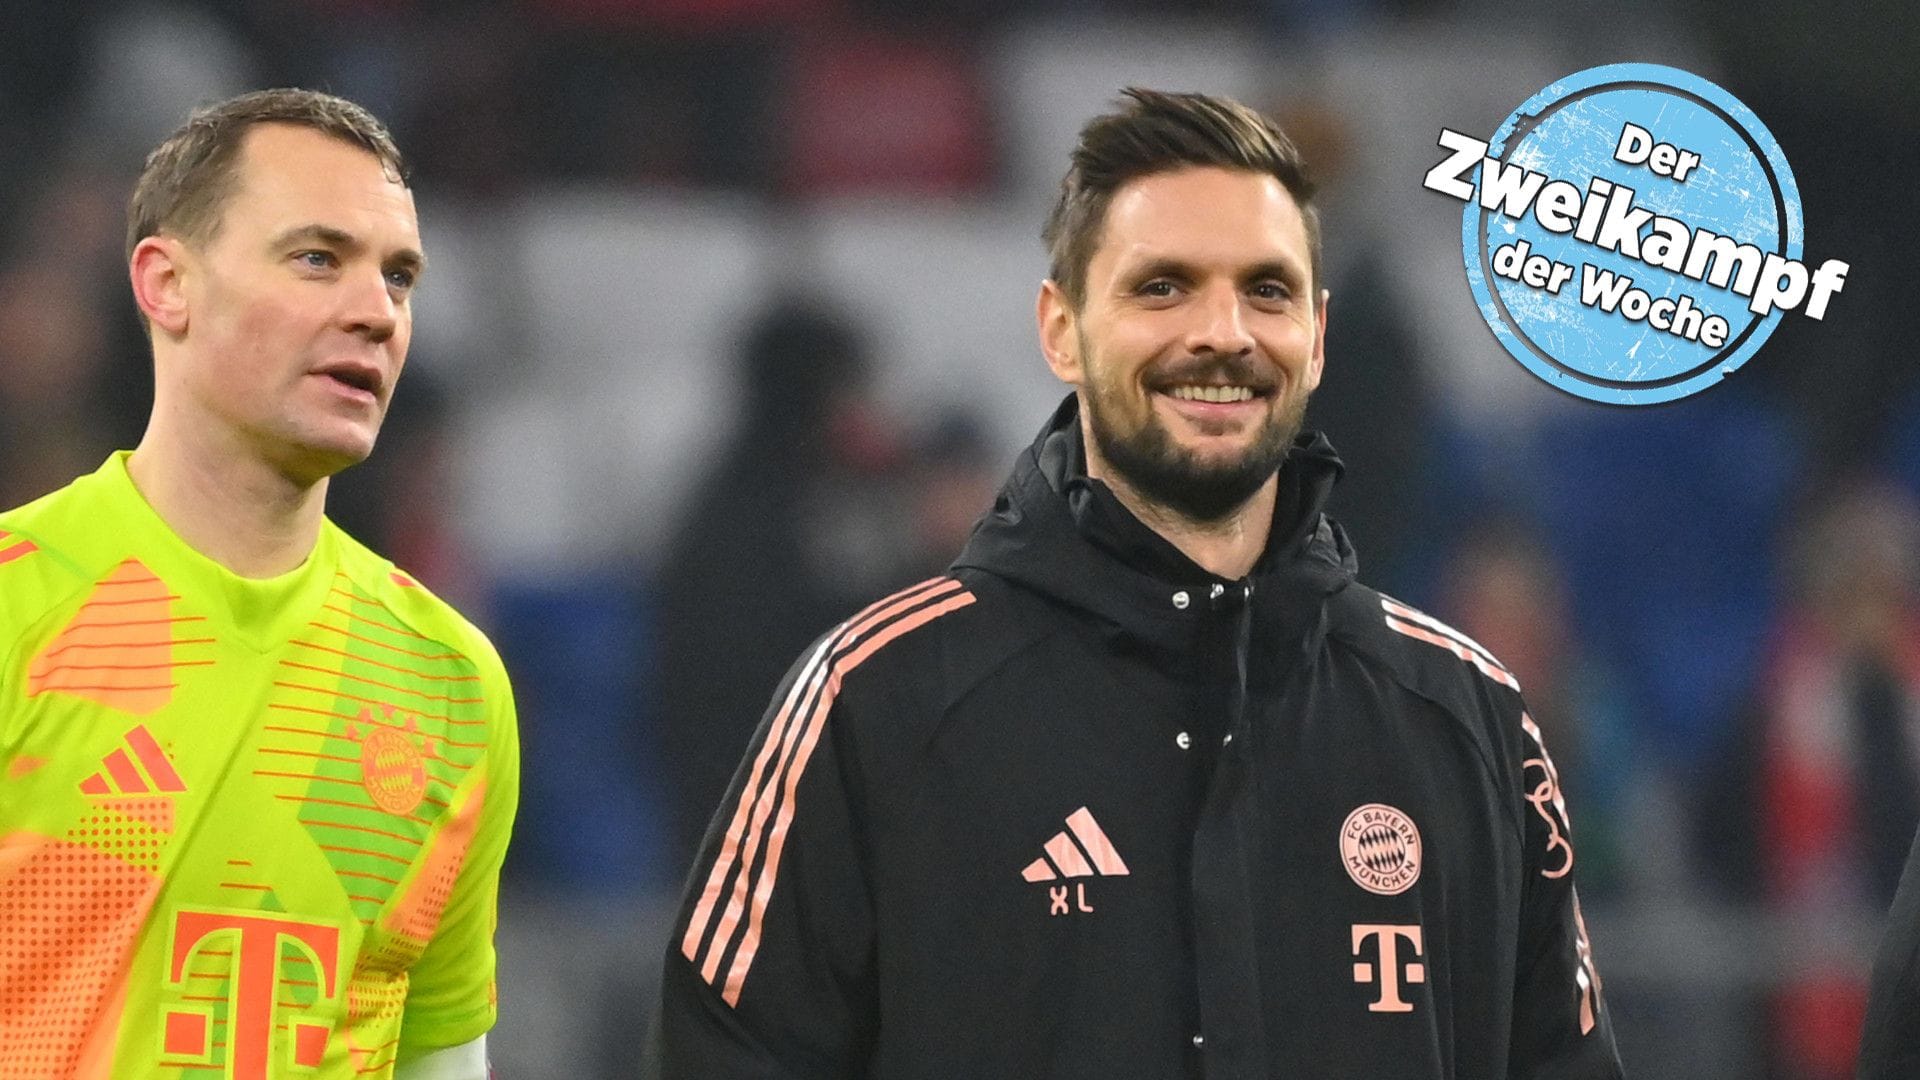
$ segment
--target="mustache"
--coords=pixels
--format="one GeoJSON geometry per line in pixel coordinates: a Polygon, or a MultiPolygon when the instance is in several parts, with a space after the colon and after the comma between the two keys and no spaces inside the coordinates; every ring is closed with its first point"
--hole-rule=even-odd
{"type": "Polygon", "coordinates": [[[1174,386],[1220,384],[1246,386],[1258,393],[1270,393],[1277,385],[1271,366],[1247,353],[1221,354],[1215,352],[1163,361],[1150,372],[1147,382],[1151,389],[1161,391],[1174,386]]]}

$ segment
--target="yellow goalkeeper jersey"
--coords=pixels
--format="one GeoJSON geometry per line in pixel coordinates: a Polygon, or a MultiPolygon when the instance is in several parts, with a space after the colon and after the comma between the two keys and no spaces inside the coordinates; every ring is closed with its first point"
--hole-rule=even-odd
{"type": "Polygon", "coordinates": [[[304,566],[272,580],[242,579],[191,549],[164,524],[134,487],[121,452],[96,472],[39,501],[0,515],[0,1076],[11,1078],[172,1078],[390,1077],[396,1060],[478,1038],[493,1024],[497,882],[517,797],[518,746],[509,683],[491,644],[445,603],[328,522],[304,566]]]}

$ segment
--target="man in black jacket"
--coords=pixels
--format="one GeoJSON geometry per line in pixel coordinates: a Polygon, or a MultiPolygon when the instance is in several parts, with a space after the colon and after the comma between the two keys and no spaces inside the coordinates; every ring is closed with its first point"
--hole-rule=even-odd
{"type": "Polygon", "coordinates": [[[1459,632],[1353,581],[1354,554],[1321,508],[1341,467],[1324,437],[1297,433],[1322,368],[1327,296],[1319,288],[1318,227],[1296,151],[1270,122],[1230,100],[1130,90],[1123,110],[1087,125],[1045,233],[1054,263],[1037,305],[1046,361],[1075,391],[1053,415],[948,575],[880,601],[817,640],[781,685],[695,863],[669,955],[648,1068],[662,1078],[1370,1078],[1619,1077],[1619,1063],[1571,880],[1574,850],[1555,773],[1508,671],[1459,632]]]}

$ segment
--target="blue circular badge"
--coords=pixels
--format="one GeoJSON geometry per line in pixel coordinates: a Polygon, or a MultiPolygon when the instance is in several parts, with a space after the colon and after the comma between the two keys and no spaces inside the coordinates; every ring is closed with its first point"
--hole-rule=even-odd
{"type": "Polygon", "coordinates": [[[1686,71],[1650,64],[1616,64],[1585,70],[1545,87],[1510,114],[1488,145],[1462,219],[1467,280],[1483,317],[1508,353],[1549,384],[1592,401],[1633,405],[1672,401],[1711,386],[1752,358],[1784,314],[1807,298],[1810,281],[1800,260],[1803,228],[1798,188],[1776,140],[1749,109],[1722,88],[1686,71]]]}

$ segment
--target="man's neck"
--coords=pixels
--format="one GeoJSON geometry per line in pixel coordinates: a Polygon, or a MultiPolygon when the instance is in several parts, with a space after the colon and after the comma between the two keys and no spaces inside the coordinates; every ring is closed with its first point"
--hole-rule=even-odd
{"type": "Polygon", "coordinates": [[[1141,495],[1111,469],[1103,468],[1090,453],[1088,460],[1089,475],[1104,482],[1128,511],[1205,570],[1226,579],[1237,580],[1249,574],[1265,548],[1271,531],[1277,488],[1277,478],[1270,478],[1254,495],[1223,520],[1199,523],[1141,495]]]}
{"type": "Polygon", "coordinates": [[[189,546],[241,577],[265,578],[287,573],[305,562],[318,541],[328,480],[305,483],[295,481],[258,456],[239,447],[212,448],[171,436],[155,423],[128,460],[128,470],[137,489],[166,524],[189,546]]]}

